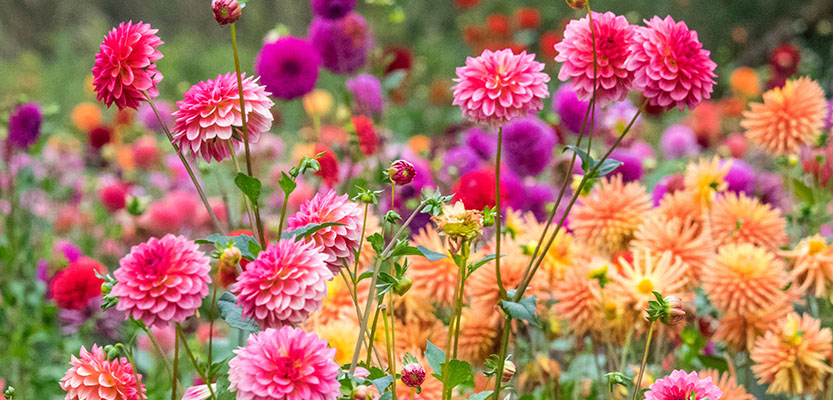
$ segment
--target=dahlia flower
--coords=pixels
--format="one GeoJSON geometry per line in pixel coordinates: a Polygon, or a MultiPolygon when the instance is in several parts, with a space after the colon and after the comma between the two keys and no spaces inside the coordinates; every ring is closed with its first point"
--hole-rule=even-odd
{"type": "Polygon", "coordinates": [[[206,400],[211,398],[212,392],[217,392],[217,383],[212,384],[210,390],[207,384],[199,385],[188,387],[185,391],[183,395],[182,400],[206,400]]]}
{"type": "Polygon", "coordinates": [[[724,194],[715,201],[710,218],[710,225],[713,236],[720,245],[732,243],[748,243],[760,246],[774,252],[779,250],[780,246],[787,244],[786,223],[779,210],[763,204],[756,198],[748,197],[742,193],[737,194],[729,192],[724,194]]]}
{"type": "Polygon", "coordinates": [[[393,184],[401,186],[411,183],[416,175],[416,171],[413,164],[405,160],[400,159],[393,162],[388,170],[388,174],[393,184]]]}
{"type": "Polygon", "coordinates": [[[684,220],[691,217],[692,223],[703,225],[704,219],[703,209],[701,207],[697,198],[692,192],[684,190],[677,190],[666,194],[660,198],[658,206],[655,212],[668,219],[677,218],[684,220]]]}
{"type": "Polygon", "coordinates": [[[465,132],[464,136],[465,145],[475,151],[481,160],[486,161],[491,160],[495,155],[497,147],[496,135],[491,134],[484,131],[479,127],[473,127],[465,132]]]}
{"type": "MultiPolygon", "coordinates": [[[[553,96],[552,111],[558,115],[562,126],[566,127],[569,131],[577,134],[581,131],[589,101],[585,101],[579,100],[575,89],[571,83],[564,83],[558,89],[553,96]]],[[[597,126],[601,118],[601,113],[596,113],[593,126],[597,126]]],[[[586,132],[589,132],[589,125],[591,122],[590,115],[588,115],[586,132]]]]}
{"type": "MultiPolygon", "coordinates": [[[[203,81],[191,87],[184,95],[184,99],[177,102],[178,110],[173,114],[176,118],[174,129],[174,143],[180,147],[180,151],[189,152],[194,159],[199,153],[208,163],[212,159],[220,161],[230,156],[228,140],[235,147],[239,146],[243,138],[240,99],[235,73],[220,74],[216,79],[203,81]]],[[[270,109],[274,104],[268,97],[268,92],[254,78],[242,76],[242,80],[249,142],[254,143],[258,141],[260,134],[270,130],[273,118],[270,109]]]]}
{"type": "Polygon", "coordinates": [[[614,149],[610,154],[609,158],[621,162],[622,164],[612,171],[608,176],[620,176],[624,183],[638,181],[642,178],[644,170],[642,165],[644,158],[637,155],[629,149],[619,147],[614,149]]]}
{"type": "Polygon", "coordinates": [[[77,260],[70,263],[68,267],[58,272],[51,282],[51,289],[50,293],[56,304],[61,308],[73,310],[81,310],[87,305],[90,299],[97,297],[101,295],[101,285],[104,281],[97,277],[96,273],[107,274],[107,269],[97,261],[87,257],[82,257],[77,260]]]}
{"type": "Polygon", "coordinates": [[[338,19],[331,19],[320,17],[314,18],[309,26],[308,34],[313,46],[322,58],[324,67],[336,74],[353,74],[365,64],[368,52],[373,48],[374,39],[366,21],[361,15],[355,12],[350,12],[338,19]]]}
{"type": "MultiPolygon", "coordinates": [[[[582,265],[568,270],[562,279],[556,281],[551,292],[553,299],[557,301],[553,306],[553,310],[559,317],[567,320],[570,328],[576,336],[582,336],[589,331],[598,331],[601,326],[604,314],[599,281],[588,276],[592,268],[582,265]]],[[[597,260],[594,265],[600,264],[597,260]]]]}
{"type": "Polygon", "coordinates": [[[727,190],[735,193],[743,192],[749,194],[754,192],[755,185],[756,171],[748,164],[742,160],[738,159],[733,159],[730,161],[721,161],[721,163],[730,162],[730,167],[728,173],[723,177],[727,184],[727,190]]]}
{"type": "Polygon", "coordinates": [[[503,149],[505,156],[505,161],[510,170],[520,177],[535,176],[541,173],[552,160],[553,149],[557,142],[556,134],[551,127],[539,119],[534,117],[517,119],[507,124],[503,131],[503,149]]]}
{"type": "Polygon", "coordinates": [[[158,96],[157,84],[162,80],[162,74],[157,71],[155,62],[162,58],[162,54],[156,48],[163,43],[156,35],[157,29],[152,29],[150,25],[141,22],[134,24],[130,21],[121,23],[117,28],[113,28],[105,37],[95,58],[95,63],[92,69],[94,90],[97,94],[97,99],[103,102],[109,108],[114,102],[119,109],[130,108],[137,109],[142,101],[153,99],[158,96]]]}
{"type": "Polygon", "coordinates": [[[379,142],[379,138],[374,128],[372,120],[362,115],[351,117],[351,121],[355,130],[359,149],[363,155],[368,156],[375,154],[379,142]]]}
{"type": "Polygon", "coordinates": [[[698,372],[698,377],[701,379],[711,378],[712,383],[722,391],[721,399],[732,400],[755,400],[755,398],[745,390],[744,386],[738,383],[735,376],[728,372],[720,374],[720,371],[713,369],[708,369],[698,372]]]}
{"type": "Polygon", "coordinates": [[[664,295],[675,295],[686,300],[690,295],[686,288],[690,285],[689,279],[686,275],[686,271],[682,268],[680,259],[668,251],[658,254],[642,249],[633,252],[633,260],[629,261],[623,257],[619,258],[620,273],[613,276],[614,290],[623,292],[627,297],[634,311],[639,311],[647,309],[649,301],[656,300],[652,293],[656,291],[664,295]]]}
{"type": "Polygon", "coordinates": [[[455,181],[457,177],[464,175],[481,167],[482,163],[478,154],[471,147],[464,145],[459,145],[449,149],[443,154],[442,161],[442,166],[438,173],[437,177],[443,181],[450,182],[455,181]]]}
{"type": "Polygon", "coordinates": [[[516,55],[509,49],[496,51],[486,50],[477,58],[468,57],[465,66],[456,68],[457,76],[454,80],[457,84],[452,87],[454,98],[453,104],[461,106],[463,117],[477,123],[485,123],[495,126],[502,125],[514,119],[525,117],[544,108],[542,99],[549,97],[547,86],[550,77],[543,71],[545,65],[534,60],[534,54],[528,54],[524,51],[516,55]]]}
{"type": "Polygon", "coordinates": [[[833,246],[828,245],[826,240],[819,234],[803,239],[792,251],[782,251],[778,254],[793,261],[790,272],[790,280],[798,284],[798,289],[809,293],[817,297],[823,297],[827,289],[833,287],[833,246]]]}
{"type": "Polygon", "coordinates": [[[789,313],[793,312],[792,302],[797,299],[799,292],[795,291],[789,291],[786,296],[776,296],[767,308],[753,313],[743,314],[725,314],[719,317],[717,328],[712,339],[724,342],[731,348],[737,351],[742,350],[751,350],[756,339],[762,336],[767,332],[781,326],[780,325],[789,313]]]}
{"type": "MultiPolygon", "coordinates": [[[[340,365],[349,364],[352,360],[356,344],[356,340],[359,334],[359,327],[357,321],[348,319],[341,319],[323,323],[316,324],[313,331],[318,337],[326,341],[329,348],[335,349],[334,361],[340,365]]],[[[351,302],[348,307],[355,315],[355,310],[351,302]]],[[[365,349],[361,352],[365,354],[365,349]]]]}
{"type": "Polygon", "coordinates": [[[664,131],[660,140],[660,147],[665,158],[668,159],[676,159],[685,157],[696,156],[700,151],[700,147],[697,142],[696,133],[690,127],[683,125],[672,125],[664,131]]]}
{"type": "Polygon", "coordinates": [[[182,236],[168,234],[161,238],[152,238],[145,242],[132,247],[130,252],[119,261],[120,267],[114,271],[114,276],[118,282],[112,289],[111,294],[119,298],[117,309],[143,322],[149,327],[156,326],[162,327],[171,322],[182,322],[195,313],[201,305],[203,298],[209,293],[210,273],[211,267],[208,258],[199,250],[198,245],[182,236]]]}
{"type": "Polygon", "coordinates": [[[320,168],[314,175],[319,176],[330,189],[339,181],[339,165],[333,149],[323,144],[317,143],[315,145],[313,154],[325,153],[322,156],[317,158],[320,168]]]}
{"type": "Polygon", "coordinates": [[[145,386],[141,382],[142,374],[134,374],[133,367],[124,357],[109,361],[102,348],[94,344],[90,353],[82,346],[80,350],[80,358],[71,355],[71,367],[60,381],[61,388],[67,392],[65,399],[70,400],[138,400],[147,399],[145,386]],[[137,386],[142,389],[140,394],[137,386]]]}
{"type": "Polygon", "coordinates": [[[212,9],[216,21],[222,26],[236,22],[240,17],[242,13],[242,7],[237,0],[213,0],[212,5],[212,9]]]}
{"type": "Polygon", "coordinates": [[[375,76],[367,74],[360,74],[352,78],[348,79],[345,83],[347,89],[352,95],[354,107],[357,112],[362,115],[371,116],[381,113],[383,109],[383,97],[381,84],[375,76]]]}
{"type": "Polygon", "coordinates": [[[356,4],[356,0],[310,0],[311,7],[314,15],[330,19],[338,19],[343,17],[354,9],[356,4]]]}
{"type": "Polygon", "coordinates": [[[234,350],[235,356],[229,363],[229,390],[237,393],[237,399],[244,400],[334,400],[340,396],[340,386],[337,379],[339,367],[333,360],[336,351],[327,347],[327,341],[318,338],[315,334],[305,332],[298,328],[286,326],[279,329],[269,329],[249,335],[246,346],[234,350]]]}
{"type": "Polygon", "coordinates": [[[308,40],[294,37],[287,36],[266,44],[262,47],[255,60],[255,73],[261,77],[261,82],[272,96],[285,100],[290,100],[301,97],[313,90],[319,75],[319,68],[322,61],[320,56],[308,40]]]}
{"type": "Polygon", "coordinates": [[[826,103],[823,90],[818,83],[805,76],[799,79],[787,81],[784,86],[772,89],[763,94],[763,103],[752,103],[749,110],[744,112],[741,126],[746,129],[746,135],[750,140],[771,154],[776,155],[797,154],[801,147],[812,143],[814,138],[821,133],[824,123],[826,103]]]}
{"type": "Polygon", "coordinates": [[[716,156],[710,160],[706,159],[702,159],[696,163],[691,163],[687,165],[684,177],[684,188],[694,194],[699,202],[702,206],[708,208],[713,202],[718,193],[725,192],[728,188],[728,184],[725,179],[731,166],[731,163],[721,163],[719,158],[716,156]]]}
{"type": "Polygon", "coordinates": [[[701,272],[713,259],[715,244],[708,231],[701,226],[690,216],[683,218],[676,217],[670,218],[658,213],[651,212],[644,220],[635,233],[634,239],[630,245],[633,250],[646,249],[659,254],[667,251],[680,259],[682,268],[686,271],[686,275],[696,281],[699,277],[701,272]]]}
{"type": "Polygon", "coordinates": [[[7,140],[15,148],[24,150],[36,142],[40,134],[43,117],[40,107],[37,103],[31,102],[15,106],[9,117],[9,122],[7,140]]]}
{"type": "Polygon", "coordinates": [[[750,359],[755,363],[751,368],[760,384],[769,384],[767,394],[788,394],[792,396],[803,394],[817,394],[824,388],[826,379],[833,369],[829,364],[833,358],[833,335],[829,328],[821,328],[820,321],[808,315],[800,316],[794,313],[781,322],[781,326],[766,333],[764,337],[758,339],[750,353],[750,359]]]}
{"type": "Polygon", "coordinates": [[[348,199],[347,195],[338,196],[335,191],[330,190],[325,194],[318,193],[310,200],[304,203],[296,213],[288,218],[287,223],[290,230],[298,229],[309,224],[335,223],[340,225],[329,226],[318,230],[306,240],[314,242],[325,257],[324,261],[335,276],[344,263],[351,264],[354,260],[354,253],[358,248],[362,230],[363,220],[363,210],[358,204],[348,199]]]}
{"type": "Polygon", "coordinates": [[[711,377],[700,379],[697,372],[686,373],[684,370],[674,370],[668,376],[658,379],[649,386],[649,390],[644,395],[644,400],[673,400],[682,399],[691,400],[720,399],[722,395],[721,389],[717,386],[713,384],[711,377]]]}
{"type": "Polygon", "coordinates": [[[668,15],[664,20],[655,15],[651,20],[645,20],[646,27],[636,27],[630,48],[631,54],[626,67],[634,73],[633,89],[642,91],[645,98],[649,100],[648,105],[665,109],[676,107],[693,109],[702,101],[709,98],[713,88],[716,64],[709,58],[710,52],[702,48],[696,32],[688,29],[686,22],[676,22],[668,15]]]}
{"type": "Polygon", "coordinates": [[[563,63],[558,76],[562,82],[572,79],[572,83],[580,100],[589,101],[594,95],[594,81],[596,84],[595,93],[597,105],[602,107],[611,102],[624,100],[632,85],[634,74],[632,70],[628,69],[627,62],[631,52],[630,45],[634,35],[634,27],[630,25],[624,16],[618,16],[610,12],[602,13],[592,12],[593,33],[591,30],[590,18],[586,16],[580,19],[571,21],[566,27],[562,41],[553,46],[558,53],[554,60],[563,63]],[[596,45],[594,50],[594,36],[596,45]]]}

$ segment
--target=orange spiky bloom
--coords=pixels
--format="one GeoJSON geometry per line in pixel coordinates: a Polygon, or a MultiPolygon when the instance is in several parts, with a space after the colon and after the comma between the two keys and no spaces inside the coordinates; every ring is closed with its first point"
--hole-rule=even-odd
{"type": "Polygon", "coordinates": [[[711,378],[713,384],[719,388],[722,392],[721,399],[732,400],[755,400],[755,397],[748,393],[743,386],[737,383],[736,378],[733,371],[721,374],[720,371],[712,369],[707,369],[698,372],[699,379],[711,378]]]}
{"type": "Polygon", "coordinates": [[[802,394],[818,394],[824,387],[824,382],[833,369],[830,365],[833,354],[833,335],[829,328],[821,328],[820,321],[808,315],[800,316],[792,312],[782,323],[780,327],[766,333],[764,337],[757,339],[749,357],[756,364],[751,367],[760,384],[769,384],[767,394],[788,394],[794,396],[802,394]]]}
{"type": "Polygon", "coordinates": [[[715,251],[715,245],[708,231],[690,217],[679,218],[675,217],[670,219],[659,213],[651,212],[635,233],[635,238],[631,244],[631,248],[635,251],[646,249],[654,253],[659,254],[668,251],[674,256],[678,257],[692,282],[698,279],[702,270],[713,259],[715,251]]]}
{"type": "MultiPolygon", "coordinates": [[[[450,256],[436,261],[431,261],[421,256],[410,256],[408,260],[410,267],[408,271],[413,281],[413,285],[410,291],[421,296],[430,298],[435,302],[448,307],[452,302],[458,273],[458,268],[450,256]]],[[[421,245],[428,249],[443,254],[448,254],[447,245],[433,226],[426,226],[413,237],[411,243],[414,247],[421,245]]]]}
{"type": "MultiPolygon", "coordinates": [[[[590,331],[600,331],[603,315],[600,284],[598,280],[590,277],[590,272],[595,268],[587,266],[577,266],[567,271],[563,279],[558,281],[553,288],[552,297],[558,302],[553,305],[553,311],[561,318],[567,320],[569,326],[576,336],[581,336],[590,331]]],[[[601,259],[595,259],[594,265],[606,264],[606,260],[601,259]]]]}
{"type": "Polygon", "coordinates": [[[826,114],[826,102],[823,91],[817,82],[807,77],[803,77],[795,80],[787,81],[783,87],[777,87],[763,93],[763,103],[750,103],[750,110],[743,112],[744,119],[741,123],[742,127],[746,129],[746,137],[772,155],[797,154],[801,146],[810,144],[823,128],[826,114]]]}
{"type": "Polygon", "coordinates": [[[618,261],[620,268],[619,273],[612,276],[612,290],[620,291],[634,311],[640,312],[648,307],[648,302],[657,300],[651,292],[655,291],[660,293],[664,296],[675,295],[685,300],[691,298],[691,293],[686,289],[690,284],[689,280],[679,258],[675,257],[672,253],[667,251],[660,254],[652,254],[649,250],[644,249],[633,252],[633,261],[630,262],[621,256],[618,261]]]}
{"type": "MultiPolygon", "coordinates": [[[[398,363],[407,350],[413,353],[412,349],[418,349],[422,351],[426,348],[427,340],[435,334],[436,330],[435,326],[436,322],[436,317],[429,326],[421,321],[403,321],[398,317],[394,325],[395,337],[395,349],[400,358],[396,361],[398,363]]],[[[377,334],[381,344],[379,348],[381,357],[386,360],[385,348],[384,339],[384,330],[380,329],[377,334]]],[[[379,325],[382,325],[382,321],[379,321],[379,325]]]]}
{"type": "Polygon", "coordinates": [[[719,158],[716,156],[710,160],[706,159],[702,159],[695,163],[688,164],[684,176],[684,184],[685,190],[693,194],[695,201],[699,203],[702,207],[708,208],[713,202],[718,193],[722,193],[728,189],[728,184],[725,178],[729,171],[731,163],[726,161],[721,167],[719,158]]]}
{"type": "MultiPolygon", "coordinates": [[[[342,277],[335,277],[327,283],[327,295],[322,300],[322,304],[321,309],[310,314],[310,318],[304,323],[312,327],[316,327],[323,324],[328,324],[334,321],[344,320],[351,321],[357,321],[357,315],[355,306],[347,284],[342,277]]],[[[363,307],[367,298],[369,286],[369,280],[365,279],[359,283],[359,287],[356,293],[358,299],[358,303],[363,307]]]]}
{"type": "Polygon", "coordinates": [[[582,197],[582,203],[574,208],[570,216],[570,226],[576,238],[590,247],[608,254],[612,254],[625,250],[641,220],[646,212],[651,209],[651,198],[645,193],[645,188],[637,182],[624,184],[620,175],[612,178],[603,178],[589,195],[582,197]]]}
{"type": "Polygon", "coordinates": [[[667,219],[678,218],[682,219],[691,218],[693,222],[700,224],[704,224],[704,217],[702,208],[693,192],[684,190],[679,190],[672,193],[667,193],[661,198],[658,207],[653,211],[667,219]]]}
{"type": "Polygon", "coordinates": [[[748,197],[744,194],[726,193],[715,201],[710,220],[710,226],[714,237],[719,245],[747,243],[763,247],[772,252],[778,251],[780,246],[787,243],[786,222],[782,217],[780,211],[762,203],[758,199],[748,197]]]}
{"type": "MultiPolygon", "coordinates": [[[[733,314],[724,315],[719,318],[717,330],[712,338],[716,341],[722,341],[735,350],[750,350],[756,339],[777,326],[793,309],[791,296],[779,296],[767,309],[743,315],[733,314]]],[[[797,295],[796,290],[790,293],[797,295]]]]}
{"type": "Polygon", "coordinates": [[[791,251],[785,251],[779,252],[782,256],[792,260],[790,273],[790,279],[798,284],[799,289],[812,294],[817,297],[825,296],[826,291],[833,286],[833,246],[828,245],[825,239],[818,234],[804,239],[791,251]]]}
{"type": "MultiPolygon", "coordinates": [[[[460,334],[458,340],[457,358],[471,363],[475,365],[482,365],[490,355],[498,352],[500,328],[500,314],[493,309],[475,305],[474,308],[466,308],[462,310],[460,334]]],[[[430,341],[442,349],[444,349],[447,340],[448,327],[444,326],[435,330],[430,341]]]]}
{"type": "Polygon", "coordinates": [[[356,321],[342,320],[336,320],[323,324],[319,324],[312,330],[318,337],[326,340],[329,347],[336,349],[335,360],[339,365],[350,363],[355,350],[356,342],[359,332],[359,327],[356,321]]]}

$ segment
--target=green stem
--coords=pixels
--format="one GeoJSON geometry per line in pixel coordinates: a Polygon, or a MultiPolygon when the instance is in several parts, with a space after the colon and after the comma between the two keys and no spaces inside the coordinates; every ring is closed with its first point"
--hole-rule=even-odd
{"type": "Polygon", "coordinates": [[[179,350],[179,337],[175,334],[174,349],[173,371],[172,382],[172,391],[171,400],[177,400],[177,388],[178,372],[179,350]]]}
{"type": "Polygon", "coordinates": [[[512,317],[508,314],[506,314],[504,320],[501,342],[501,349],[499,353],[498,365],[495,374],[495,386],[493,392],[493,400],[499,400],[499,396],[501,388],[502,377],[508,345],[511,329],[511,323],[512,317]]]}
{"type": "MultiPolygon", "coordinates": [[[[216,399],[212,386],[211,380],[198,364],[196,359],[193,354],[182,331],[180,323],[176,323],[175,327],[177,336],[181,340],[183,344],[187,354],[191,361],[195,369],[203,381],[208,387],[211,399],[216,399]]],[[[210,360],[209,365],[210,367],[210,360]]]]}
{"type": "MultiPolygon", "coordinates": [[[[381,308],[377,307],[374,313],[374,317],[369,331],[369,342],[368,346],[370,346],[375,352],[375,347],[374,342],[376,330],[378,323],[378,318],[380,313],[380,309],[381,308]]],[[[367,356],[366,365],[370,365],[372,354],[368,350],[367,356]]],[[[379,364],[380,368],[382,367],[381,361],[379,364]]]]}
{"type": "Polygon", "coordinates": [[[631,342],[634,330],[634,326],[631,324],[626,335],[625,343],[622,350],[621,360],[619,366],[620,371],[625,369],[628,358],[631,342]]]}
{"type": "Polygon", "coordinates": [[[166,368],[167,372],[169,376],[173,377],[172,370],[170,362],[165,354],[159,345],[157,340],[155,336],[150,329],[143,325],[141,327],[145,332],[148,336],[150,340],[152,345],[159,355],[163,362],[166,368]]]}
{"type": "MultiPolygon", "coordinates": [[[[360,257],[361,251],[364,245],[364,241],[366,230],[367,223],[367,219],[369,208],[370,203],[366,203],[364,209],[362,229],[360,239],[356,253],[354,263],[353,274],[353,278],[358,277],[358,268],[360,257]]],[[[354,283],[357,289],[357,282],[354,282],[354,283]]]]}
{"type": "Polygon", "coordinates": [[[501,213],[500,190],[500,176],[501,166],[502,144],[502,133],[503,127],[500,126],[498,134],[495,170],[495,204],[496,210],[495,223],[496,255],[495,262],[497,283],[499,290],[500,298],[506,298],[506,291],[502,282],[500,266],[501,254],[501,239],[502,235],[501,228],[501,213]]]}
{"type": "Polygon", "coordinates": [[[137,394],[139,399],[143,398],[142,388],[138,374],[138,367],[135,363],[132,355],[132,351],[125,346],[121,343],[118,343],[114,346],[117,348],[121,348],[131,366],[137,390],[137,394]]]}
{"type": "Polygon", "coordinates": [[[442,381],[443,385],[442,394],[442,398],[445,399],[450,391],[449,385],[450,373],[449,363],[452,358],[452,347],[454,332],[459,330],[454,328],[458,320],[457,317],[457,298],[459,297],[460,283],[462,280],[463,269],[458,265],[458,271],[452,301],[451,314],[447,331],[445,351],[445,361],[442,370],[442,381]]]}
{"type": "Polygon", "coordinates": [[[396,384],[397,380],[396,375],[397,371],[396,362],[395,335],[395,314],[393,304],[393,300],[394,292],[390,290],[388,295],[389,303],[390,327],[390,345],[391,359],[388,361],[391,366],[391,374],[394,378],[392,384],[393,393],[395,398],[397,398],[396,384]]]}
{"type": "Polygon", "coordinates": [[[637,394],[640,390],[643,375],[648,355],[654,329],[656,321],[651,321],[645,347],[641,364],[632,396],[632,400],[636,400],[637,394]]]}
{"type": "Polygon", "coordinates": [[[291,193],[285,193],[284,198],[284,200],[281,208],[281,212],[279,224],[278,229],[278,240],[282,234],[284,223],[286,217],[286,213],[289,199],[291,193]]]}
{"type": "Polygon", "coordinates": [[[385,337],[387,352],[389,372],[394,378],[392,384],[392,391],[394,395],[393,397],[396,398],[396,377],[395,379],[396,372],[393,366],[395,356],[393,352],[391,341],[389,325],[388,320],[388,313],[385,307],[381,305],[385,332],[385,337]]]}
{"type": "Polygon", "coordinates": [[[209,319],[210,317],[209,326],[208,351],[208,362],[210,366],[213,362],[213,353],[212,355],[213,347],[213,337],[214,327],[215,313],[217,293],[217,287],[215,286],[213,291],[211,304],[209,312],[209,319]]]}
{"type": "MultiPolygon", "coordinates": [[[[250,200],[244,193],[240,192],[244,204],[249,218],[249,222],[253,235],[260,237],[257,226],[256,227],[255,216],[250,205],[250,200]]],[[[232,144],[229,140],[227,143],[236,172],[240,173],[242,172],[232,144]]],[[[262,242],[260,246],[265,246],[262,242]]]]}

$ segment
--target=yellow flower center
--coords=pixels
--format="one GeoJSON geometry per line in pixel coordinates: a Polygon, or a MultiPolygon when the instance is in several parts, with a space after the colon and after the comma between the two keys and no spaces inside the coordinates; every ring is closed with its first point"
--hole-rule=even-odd
{"type": "Polygon", "coordinates": [[[809,240],[808,245],[808,255],[813,256],[825,250],[826,245],[823,239],[819,238],[814,238],[809,240]]]}
{"type": "Polygon", "coordinates": [[[653,283],[650,280],[646,278],[639,282],[637,286],[638,291],[642,294],[649,294],[653,291],[654,287],[653,283]]]}

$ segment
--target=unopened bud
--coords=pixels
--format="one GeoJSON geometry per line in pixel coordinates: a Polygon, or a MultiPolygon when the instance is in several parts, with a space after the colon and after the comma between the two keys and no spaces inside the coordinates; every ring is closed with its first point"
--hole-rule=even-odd
{"type": "Polygon", "coordinates": [[[219,258],[216,280],[223,288],[226,288],[235,282],[238,274],[237,265],[240,261],[242,257],[241,251],[235,247],[231,247],[223,250],[219,258]]]}
{"type": "Polygon", "coordinates": [[[424,368],[418,363],[410,363],[405,365],[402,369],[401,376],[401,380],[405,385],[409,387],[414,388],[421,386],[425,379],[426,375],[424,368]]]}
{"type": "Polygon", "coordinates": [[[584,8],[586,4],[586,0],[566,0],[567,5],[572,8],[575,9],[582,9],[584,8]]]}
{"type": "Polygon", "coordinates": [[[242,13],[242,8],[237,0],[214,0],[212,3],[212,8],[215,19],[220,25],[225,25],[236,22],[240,17],[242,13]]]}
{"type": "Polygon", "coordinates": [[[112,360],[117,358],[119,354],[119,349],[112,345],[106,345],[103,349],[104,353],[105,353],[108,360],[112,360]]]}
{"type": "Polygon", "coordinates": [[[321,89],[316,89],[301,98],[304,109],[309,116],[322,116],[328,114],[333,104],[333,97],[328,91],[321,89]]]}
{"type": "Polygon", "coordinates": [[[14,388],[15,387],[9,386],[4,392],[6,399],[11,400],[15,397],[16,393],[16,392],[14,388]]]}
{"type": "Polygon", "coordinates": [[[394,286],[394,292],[398,295],[403,296],[411,287],[413,282],[408,276],[404,276],[398,280],[398,281],[394,286]]]}
{"type": "Polygon", "coordinates": [[[353,391],[351,395],[351,400],[369,400],[373,398],[369,386],[365,385],[358,385],[353,391]]]}
{"type": "Polygon", "coordinates": [[[506,360],[504,364],[503,372],[502,374],[502,378],[501,378],[503,382],[507,382],[511,380],[514,375],[516,371],[516,367],[514,363],[510,360],[506,360]]]}
{"type": "Polygon", "coordinates": [[[391,181],[396,185],[405,185],[411,182],[414,178],[416,174],[415,168],[413,164],[407,161],[399,159],[393,162],[388,171],[391,181]]]}
{"type": "Polygon", "coordinates": [[[685,314],[682,301],[678,296],[670,295],[663,299],[665,302],[667,307],[662,319],[662,322],[668,325],[674,325],[684,320],[685,314]]]}

